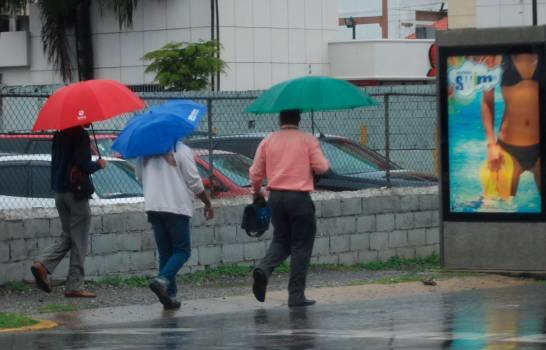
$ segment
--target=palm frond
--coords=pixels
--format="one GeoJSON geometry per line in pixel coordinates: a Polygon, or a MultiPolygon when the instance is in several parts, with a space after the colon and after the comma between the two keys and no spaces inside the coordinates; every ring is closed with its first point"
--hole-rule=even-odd
{"type": "Polygon", "coordinates": [[[117,17],[120,28],[125,27],[131,27],[133,22],[133,13],[138,3],[138,0],[100,0],[99,3],[101,10],[105,7],[113,9],[117,17]]]}

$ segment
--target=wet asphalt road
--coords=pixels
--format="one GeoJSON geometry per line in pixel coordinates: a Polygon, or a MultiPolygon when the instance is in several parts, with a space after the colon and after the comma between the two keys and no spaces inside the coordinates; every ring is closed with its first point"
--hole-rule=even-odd
{"type": "Polygon", "coordinates": [[[84,329],[63,328],[47,332],[27,334],[0,335],[0,349],[192,349],[410,349],[493,349],[497,350],[520,349],[546,349],[546,284],[537,284],[528,286],[400,298],[364,301],[348,304],[318,305],[308,308],[275,308],[206,316],[168,317],[156,321],[105,325],[84,329]]]}

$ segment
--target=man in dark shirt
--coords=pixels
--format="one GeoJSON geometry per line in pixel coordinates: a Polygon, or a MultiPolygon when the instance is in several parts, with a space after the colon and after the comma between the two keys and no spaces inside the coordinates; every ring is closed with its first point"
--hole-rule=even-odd
{"type": "Polygon", "coordinates": [[[91,215],[88,198],[75,198],[70,181],[70,170],[75,165],[85,176],[89,176],[96,171],[106,166],[106,161],[102,159],[92,161],[89,135],[83,127],[77,126],[54,133],[52,149],[51,176],[51,186],[55,194],[55,202],[61,222],[62,230],[60,240],[46,250],[39,259],[32,264],[31,269],[39,288],[49,293],[51,289],[47,275],[52,273],[69,250],[70,252],[70,264],[65,289],[65,297],[96,297],[95,293],[84,290],[84,260],[87,253],[88,234],[90,229],[91,215]]]}

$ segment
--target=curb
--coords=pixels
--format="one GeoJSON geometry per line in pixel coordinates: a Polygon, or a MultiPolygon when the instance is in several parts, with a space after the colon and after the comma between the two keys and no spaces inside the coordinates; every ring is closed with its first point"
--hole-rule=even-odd
{"type": "Polygon", "coordinates": [[[58,323],[48,320],[42,320],[36,324],[31,326],[27,326],[16,328],[10,328],[0,329],[0,334],[7,333],[12,333],[27,332],[38,331],[55,328],[58,327],[58,323]]]}

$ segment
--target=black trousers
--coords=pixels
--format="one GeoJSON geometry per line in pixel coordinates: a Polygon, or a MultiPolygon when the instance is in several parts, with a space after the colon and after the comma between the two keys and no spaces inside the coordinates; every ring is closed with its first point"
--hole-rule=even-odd
{"type": "Polygon", "coordinates": [[[269,247],[264,258],[255,266],[264,271],[269,277],[275,268],[281,264],[287,257],[291,256],[290,266],[291,270],[288,288],[289,296],[289,303],[297,303],[303,301],[307,274],[316,234],[316,228],[315,207],[308,192],[282,191],[272,190],[269,197],[269,203],[271,210],[271,219],[274,230],[272,242],[269,247]]]}

